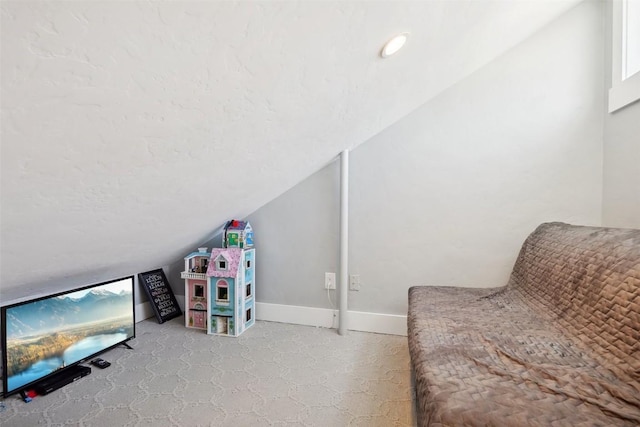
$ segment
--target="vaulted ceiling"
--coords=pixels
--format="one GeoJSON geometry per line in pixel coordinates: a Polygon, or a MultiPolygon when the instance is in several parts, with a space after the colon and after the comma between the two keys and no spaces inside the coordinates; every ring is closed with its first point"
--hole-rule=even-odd
{"type": "Polygon", "coordinates": [[[455,1],[223,1],[126,2],[106,1],[70,2],[2,1],[1,40],[1,265],[0,290],[31,292],[67,281],[100,280],[155,268],[176,260],[211,236],[227,218],[246,216],[327,164],[342,150],[354,148],[510,48],[579,2],[575,0],[459,0],[455,1]],[[411,33],[405,49],[385,60],[378,55],[384,41],[404,30],[411,33]]]}

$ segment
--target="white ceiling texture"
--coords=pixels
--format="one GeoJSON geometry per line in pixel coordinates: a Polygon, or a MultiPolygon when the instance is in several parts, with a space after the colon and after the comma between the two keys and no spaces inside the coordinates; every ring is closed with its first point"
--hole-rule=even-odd
{"type": "Polygon", "coordinates": [[[31,293],[67,282],[98,281],[155,268],[177,260],[211,236],[228,218],[243,218],[323,167],[344,149],[354,148],[511,47],[576,4],[577,0],[342,1],[85,1],[69,2],[1,1],[1,292],[16,289],[31,293]],[[385,40],[402,31],[411,32],[406,47],[395,56],[383,60],[378,54],[385,40]]]}

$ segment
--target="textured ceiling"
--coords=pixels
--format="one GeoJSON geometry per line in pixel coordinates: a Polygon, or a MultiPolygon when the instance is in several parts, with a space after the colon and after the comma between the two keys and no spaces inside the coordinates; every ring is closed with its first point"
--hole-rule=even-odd
{"type": "Polygon", "coordinates": [[[205,240],[228,218],[246,216],[330,162],[340,151],[357,146],[536,31],[579,1],[457,1],[155,2],[51,2],[3,1],[1,36],[1,290],[18,289],[27,292],[68,282],[100,280],[150,269],[175,261],[205,240]],[[402,30],[412,33],[404,50],[386,61],[377,56],[384,41],[402,30]]]}

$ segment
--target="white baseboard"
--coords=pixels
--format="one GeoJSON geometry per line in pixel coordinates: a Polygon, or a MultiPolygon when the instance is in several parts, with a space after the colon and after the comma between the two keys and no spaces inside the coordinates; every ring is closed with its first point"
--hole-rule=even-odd
{"type": "Polygon", "coordinates": [[[396,315],[354,311],[347,311],[348,318],[347,329],[350,330],[395,335],[407,336],[407,315],[396,315]]]}
{"type": "MultiPolygon", "coordinates": [[[[296,306],[256,302],[256,319],[261,320],[295,324],[331,328],[337,328],[339,320],[338,310],[310,307],[296,306]]],[[[349,330],[407,336],[407,316],[353,311],[348,311],[347,329],[349,330]]]]}
{"type": "Polygon", "coordinates": [[[320,308],[297,306],[256,302],[256,320],[262,320],[302,325],[331,328],[337,328],[338,324],[338,310],[320,308]]]}
{"type": "MultiPolygon", "coordinates": [[[[256,302],[256,319],[260,320],[328,328],[338,328],[339,322],[339,315],[338,310],[310,307],[265,303],[256,302]]],[[[348,311],[347,330],[407,336],[407,318],[403,315],[396,315],[354,311],[348,311]]],[[[149,301],[135,305],[136,322],[155,316],[149,301]]],[[[179,307],[184,311],[184,295],[175,295],[179,307]]]]}

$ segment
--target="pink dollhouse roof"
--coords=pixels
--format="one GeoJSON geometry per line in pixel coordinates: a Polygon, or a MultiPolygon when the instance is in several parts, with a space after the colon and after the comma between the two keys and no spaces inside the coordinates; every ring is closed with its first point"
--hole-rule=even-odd
{"type": "Polygon", "coordinates": [[[242,249],[238,248],[215,248],[212,249],[210,261],[207,270],[206,275],[212,277],[236,277],[242,261],[242,249]],[[228,264],[227,269],[222,271],[216,270],[217,266],[216,259],[221,255],[227,260],[228,264]]]}

